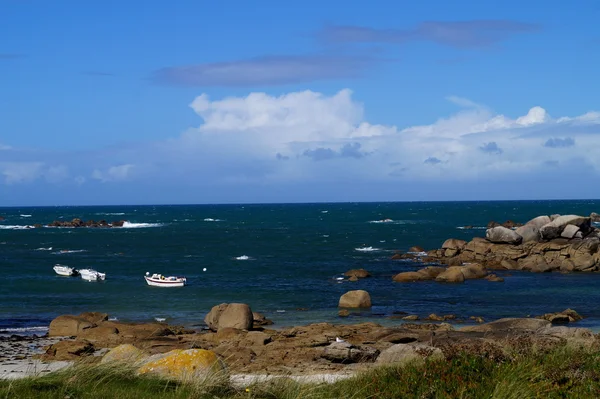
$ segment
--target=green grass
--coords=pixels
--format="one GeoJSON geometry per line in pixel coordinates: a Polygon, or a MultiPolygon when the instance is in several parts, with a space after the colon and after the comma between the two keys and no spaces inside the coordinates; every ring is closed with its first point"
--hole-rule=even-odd
{"type": "Polygon", "coordinates": [[[374,368],[351,379],[339,381],[333,384],[301,384],[288,378],[279,378],[240,389],[235,389],[221,380],[214,380],[185,384],[149,377],[137,377],[134,371],[122,368],[91,366],[82,366],[42,377],[11,381],[0,381],[0,398],[57,398],[61,399],[92,398],[268,398],[276,399],[365,398],[463,398],[517,399],[536,398],[591,398],[600,397],[600,353],[560,348],[550,351],[525,354],[514,354],[502,358],[455,353],[450,360],[428,362],[400,367],[391,366],[374,368]]]}

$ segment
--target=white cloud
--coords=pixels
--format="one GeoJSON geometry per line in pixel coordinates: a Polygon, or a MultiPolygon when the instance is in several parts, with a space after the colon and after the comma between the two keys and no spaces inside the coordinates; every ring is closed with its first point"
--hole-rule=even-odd
{"type": "Polygon", "coordinates": [[[448,100],[464,108],[456,114],[431,124],[404,128],[372,124],[364,120],[364,107],[352,99],[351,90],[343,90],[331,96],[308,91],[272,96],[262,93],[253,93],[245,97],[234,97],[211,101],[205,93],[194,100],[190,106],[205,120],[202,125],[185,133],[181,140],[190,146],[185,151],[197,151],[207,156],[218,154],[221,162],[244,162],[278,160],[277,164],[265,169],[257,178],[274,179],[321,179],[345,177],[383,179],[398,176],[407,179],[440,179],[459,180],[505,176],[510,173],[531,174],[545,169],[550,165],[561,165],[578,160],[599,169],[600,165],[592,150],[600,150],[600,142],[589,133],[600,133],[600,113],[590,112],[578,117],[552,118],[541,106],[533,106],[525,115],[514,118],[495,113],[488,108],[465,98],[450,96],[448,100]],[[557,137],[570,145],[551,152],[545,143],[557,137]],[[339,156],[348,148],[360,148],[362,156],[339,156]]]}
{"type": "Polygon", "coordinates": [[[44,164],[40,162],[0,162],[0,175],[3,175],[5,184],[12,184],[32,181],[39,177],[44,164]]]}
{"type": "MultiPolygon", "coordinates": [[[[121,164],[123,165],[112,166],[108,168],[103,171],[99,169],[95,169],[92,173],[92,178],[99,180],[103,182],[120,181],[127,180],[130,176],[130,174],[134,167],[134,165],[130,164],[121,164]]],[[[77,184],[81,184],[86,180],[82,180],[78,178],[76,180],[77,184]]]]}
{"type": "Polygon", "coordinates": [[[92,186],[101,182],[135,182],[146,187],[174,187],[171,191],[212,185],[220,187],[280,187],[285,185],[322,183],[327,187],[340,187],[340,199],[344,198],[343,189],[366,183],[383,183],[396,188],[398,182],[416,182],[436,187],[440,184],[487,182],[528,178],[533,189],[541,176],[563,176],[581,167],[588,174],[600,172],[600,112],[591,111],[579,116],[552,117],[539,105],[525,111],[522,116],[505,116],[468,99],[452,96],[447,99],[462,108],[457,113],[426,125],[403,127],[375,124],[366,120],[364,106],[353,99],[351,90],[342,90],[332,95],[306,91],[274,96],[264,93],[212,100],[205,94],[199,96],[189,105],[203,119],[201,124],[169,140],[151,143],[141,143],[111,148],[109,159],[105,149],[96,152],[61,154],[60,159],[65,165],[52,165],[57,154],[47,153],[42,158],[39,153],[10,151],[16,158],[0,164],[0,176],[8,185],[40,179],[55,183],[92,186]],[[77,171],[77,175],[69,176],[69,171],[77,171]]]}
{"type": "Polygon", "coordinates": [[[13,149],[11,148],[13,147],[6,145],[5,145],[1,143],[0,144],[0,151],[7,150],[13,149]]]}

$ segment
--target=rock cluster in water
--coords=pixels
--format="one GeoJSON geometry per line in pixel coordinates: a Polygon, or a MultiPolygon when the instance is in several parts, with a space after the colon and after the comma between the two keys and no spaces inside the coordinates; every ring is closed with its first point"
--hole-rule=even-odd
{"type": "Polygon", "coordinates": [[[590,272],[600,270],[600,230],[592,225],[600,220],[600,216],[593,212],[590,216],[564,215],[539,216],[522,225],[515,225],[511,228],[499,225],[488,228],[485,237],[476,237],[468,242],[457,239],[449,239],[444,242],[441,248],[427,252],[426,260],[439,262],[451,266],[461,266],[468,263],[477,263],[488,269],[507,270],[522,270],[536,272],[548,272],[552,271],[571,272],[583,271],[590,272]]]}
{"type": "MultiPolygon", "coordinates": [[[[118,227],[122,227],[126,221],[122,220],[118,221],[108,222],[105,220],[96,221],[92,220],[88,220],[86,221],[79,218],[75,218],[69,221],[56,220],[48,224],[47,227],[62,227],[75,228],[82,227],[103,228],[118,227]]],[[[43,227],[40,224],[39,227],[43,227]]],[[[38,227],[38,225],[35,226],[38,227]]]]}

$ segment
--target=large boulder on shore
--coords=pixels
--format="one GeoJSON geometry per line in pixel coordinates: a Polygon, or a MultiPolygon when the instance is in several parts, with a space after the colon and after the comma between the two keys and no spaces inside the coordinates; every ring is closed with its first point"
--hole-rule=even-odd
{"type": "Polygon", "coordinates": [[[50,323],[48,335],[51,336],[76,336],[82,332],[86,329],[91,328],[95,326],[95,324],[87,320],[84,317],[72,315],[62,315],[57,317],[50,323]]]}
{"type": "Polygon", "coordinates": [[[247,304],[237,303],[232,303],[230,304],[224,303],[219,305],[214,306],[209,313],[205,316],[204,321],[212,331],[218,331],[219,329],[228,327],[235,328],[242,330],[248,330],[252,328],[253,324],[253,312],[247,304]]]}
{"type": "Polygon", "coordinates": [[[214,351],[199,349],[189,349],[185,350],[177,349],[164,354],[155,355],[148,357],[138,370],[138,374],[151,374],[170,379],[186,382],[205,380],[213,376],[218,377],[224,377],[226,374],[226,366],[217,355],[214,351]]]}
{"type": "Polygon", "coordinates": [[[370,308],[372,305],[370,296],[368,292],[363,290],[356,290],[352,291],[348,291],[340,297],[339,303],[338,307],[349,308],[370,308]]]}
{"type": "Polygon", "coordinates": [[[493,243],[502,243],[518,245],[522,242],[522,237],[513,230],[502,226],[497,226],[486,230],[486,239],[493,243]]]}

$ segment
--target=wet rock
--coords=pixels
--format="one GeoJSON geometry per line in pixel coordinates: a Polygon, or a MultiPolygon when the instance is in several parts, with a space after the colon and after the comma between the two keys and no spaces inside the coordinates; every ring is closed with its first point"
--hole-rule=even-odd
{"type": "Polygon", "coordinates": [[[340,298],[338,306],[345,308],[370,308],[372,305],[370,296],[368,292],[363,290],[355,290],[353,291],[349,291],[342,295],[340,298]]]}
{"type": "Polygon", "coordinates": [[[360,268],[362,269],[352,269],[344,273],[344,276],[351,278],[354,277],[358,279],[371,277],[371,275],[367,270],[360,268]]]}
{"type": "Polygon", "coordinates": [[[427,320],[436,321],[444,321],[444,317],[436,315],[437,314],[430,314],[427,318],[427,320]]]}
{"type": "MultiPolygon", "coordinates": [[[[253,318],[253,327],[261,326],[270,325],[274,324],[272,320],[266,318],[263,314],[256,312],[252,312],[253,318]]],[[[300,310],[302,309],[298,309],[296,310],[300,310]]]]}
{"type": "Polygon", "coordinates": [[[498,276],[494,274],[491,274],[487,276],[484,278],[488,281],[493,282],[504,282],[504,278],[498,276]]]}
{"type": "Polygon", "coordinates": [[[551,313],[544,314],[535,318],[546,320],[549,321],[553,324],[566,324],[571,322],[575,322],[583,319],[584,318],[574,310],[570,309],[567,309],[561,312],[551,313]]]}
{"type": "Polygon", "coordinates": [[[465,278],[462,270],[462,266],[451,266],[445,271],[437,276],[435,280],[439,282],[454,283],[460,283],[464,282],[465,278]]]}
{"type": "Polygon", "coordinates": [[[341,317],[347,317],[351,314],[350,313],[347,309],[341,309],[340,311],[339,309],[338,316],[341,317]]]}
{"type": "Polygon", "coordinates": [[[419,316],[417,315],[409,315],[401,318],[403,319],[401,320],[410,321],[417,321],[419,320],[419,316]]]}
{"type": "Polygon", "coordinates": [[[419,246],[411,246],[407,252],[412,253],[421,253],[425,252],[425,249],[419,246]]]}

